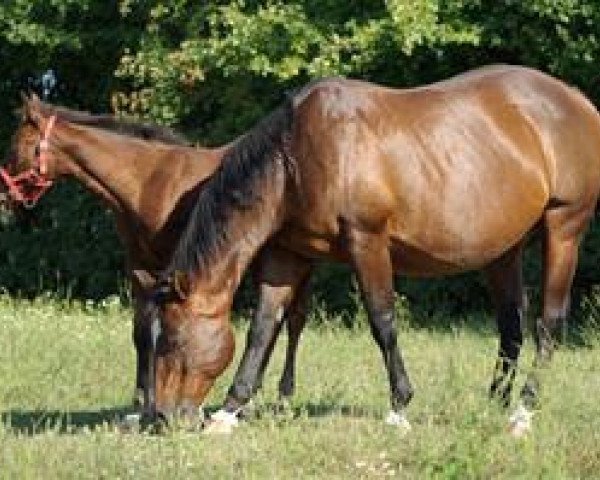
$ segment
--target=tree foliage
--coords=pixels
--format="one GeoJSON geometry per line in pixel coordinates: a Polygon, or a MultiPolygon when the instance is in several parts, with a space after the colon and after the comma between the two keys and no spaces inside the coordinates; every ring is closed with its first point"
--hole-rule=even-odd
{"type": "MultiPolygon", "coordinates": [[[[59,81],[50,98],[59,103],[96,111],[114,111],[177,126],[202,144],[216,144],[231,140],[277,104],[286,92],[318,77],[338,75],[361,78],[393,86],[411,86],[440,79],[478,65],[499,62],[525,64],[547,71],[578,86],[596,102],[600,102],[599,62],[600,2],[593,0],[237,0],[4,0],[0,5],[0,108],[4,115],[0,128],[0,141],[5,141],[12,127],[10,111],[16,104],[19,89],[38,88],[40,74],[52,67],[59,81]]],[[[39,226],[26,233],[0,235],[0,253],[8,266],[0,274],[0,281],[5,287],[34,293],[44,286],[71,285],[76,294],[99,296],[115,291],[118,285],[112,272],[120,263],[119,249],[104,211],[90,197],[64,187],[50,195],[40,209],[39,226]],[[26,258],[28,275],[16,274],[7,252],[26,258]],[[68,259],[56,251],[68,231],[73,250],[68,259]],[[76,212],[87,212],[89,219],[83,219],[76,212]],[[108,274],[98,276],[96,265],[108,274]],[[44,256],[52,260],[39,263],[44,256]]],[[[599,230],[596,225],[584,249],[583,268],[585,281],[598,282],[593,252],[600,251],[599,230]]],[[[456,297],[468,295],[469,288],[458,287],[456,297]]],[[[431,300],[439,293],[429,290],[424,294],[431,300]]]]}
{"type": "Polygon", "coordinates": [[[114,74],[126,47],[137,45],[140,36],[144,30],[139,18],[123,17],[118,8],[121,3],[117,0],[3,0],[0,5],[0,110],[3,114],[3,121],[0,125],[0,141],[5,142],[10,131],[11,110],[19,104],[19,90],[41,90],[40,80],[43,73],[51,68],[56,74],[58,82],[48,97],[61,103],[97,111],[108,111],[111,92],[118,88],[119,80],[114,74]]]}
{"type": "Polygon", "coordinates": [[[504,0],[392,0],[260,1],[206,2],[201,5],[191,0],[156,2],[150,10],[146,28],[136,49],[128,51],[122,58],[116,73],[132,89],[115,93],[115,105],[120,110],[171,124],[184,124],[197,138],[222,141],[241,131],[280,99],[283,91],[323,76],[342,75],[363,78],[395,86],[408,86],[438,79],[477,65],[493,62],[509,62],[535,66],[573,82],[595,98],[600,98],[596,67],[600,29],[600,4],[594,0],[531,0],[527,2],[504,0]]]}

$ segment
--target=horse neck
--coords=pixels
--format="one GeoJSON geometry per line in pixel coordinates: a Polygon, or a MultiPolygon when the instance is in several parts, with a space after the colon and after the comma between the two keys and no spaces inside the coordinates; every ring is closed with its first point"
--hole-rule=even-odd
{"type": "MultiPolygon", "coordinates": [[[[105,201],[117,212],[129,212],[138,213],[144,186],[158,170],[165,167],[159,161],[161,153],[178,148],[185,148],[172,145],[164,145],[157,142],[145,141],[96,128],[72,124],[66,124],[57,130],[60,151],[64,154],[60,157],[59,173],[73,176],[86,187],[105,201]]],[[[171,155],[169,159],[169,167],[175,169],[175,162],[183,160],[186,156],[171,155]]]]}
{"type": "MultiPolygon", "coordinates": [[[[263,192],[263,198],[251,207],[238,210],[230,217],[226,228],[233,227],[228,236],[227,242],[201,269],[195,280],[197,284],[192,288],[205,297],[207,292],[216,292],[217,296],[221,296],[226,291],[228,295],[226,307],[230,307],[235,292],[247,267],[255,257],[257,252],[281,227],[285,219],[286,199],[286,180],[284,171],[273,174],[277,177],[267,191],[263,192]]],[[[215,306],[220,302],[216,300],[215,306]]]]}

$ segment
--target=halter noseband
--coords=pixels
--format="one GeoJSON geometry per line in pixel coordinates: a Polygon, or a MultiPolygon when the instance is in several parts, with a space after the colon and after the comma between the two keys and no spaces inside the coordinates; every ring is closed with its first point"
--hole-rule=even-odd
{"type": "Polygon", "coordinates": [[[34,165],[28,169],[12,177],[4,167],[0,167],[0,176],[8,188],[8,192],[14,201],[20,203],[27,208],[33,208],[37,203],[39,199],[54,182],[44,176],[48,173],[48,161],[49,139],[51,131],[56,121],[56,116],[52,115],[45,128],[44,133],[38,144],[34,165]]]}

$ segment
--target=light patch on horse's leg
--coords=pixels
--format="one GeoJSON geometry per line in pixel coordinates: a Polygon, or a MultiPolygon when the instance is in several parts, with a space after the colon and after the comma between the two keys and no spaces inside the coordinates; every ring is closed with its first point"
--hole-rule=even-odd
{"type": "Polygon", "coordinates": [[[152,320],[151,327],[151,334],[152,348],[156,350],[158,339],[160,336],[162,331],[161,322],[159,318],[155,318],[152,320]]]}
{"type": "Polygon", "coordinates": [[[210,416],[210,420],[205,428],[204,427],[203,433],[208,434],[231,434],[234,428],[238,426],[240,422],[238,416],[241,410],[241,409],[231,412],[224,409],[221,409],[210,416]]]}
{"type": "Polygon", "coordinates": [[[399,428],[401,431],[406,432],[410,431],[412,428],[403,410],[398,412],[391,410],[388,414],[385,420],[385,423],[399,428]]]}
{"type": "Polygon", "coordinates": [[[509,431],[512,436],[516,438],[520,438],[528,434],[532,429],[532,420],[534,413],[533,411],[528,409],[525,405],[521,404],[513,413],[509,418],[509,431]]]}

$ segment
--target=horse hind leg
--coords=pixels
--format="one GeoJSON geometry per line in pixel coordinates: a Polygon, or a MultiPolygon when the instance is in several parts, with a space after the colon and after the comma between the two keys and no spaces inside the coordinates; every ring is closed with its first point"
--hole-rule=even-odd
{"type": "Polygon", "coordinates": [[[284,367],[279,384],[279,392],[280,400],[286,402],[293,394],[295,386],[295,368],[296,358],[300,337],[306,323],[307,315],[308,300],[310,291],[309,279],[311,275],[307,275],[299,289],[292,303],[286,312],[285,318],[285,322],[287,326],[288,340],[284,367]]]}
{"type": "Polygon", "coordinates": [[[522,334],[525,301],[522,272],[522,244],[518,244],[485,270],[491,295],[496,307],[496,318],[500,339],[498,357],[490,390],[490,396],[499,398],[504,406],[509,405],[519,355],[523,339],[522,334]]]}
{"type": "MultiPolygon", "coordinates": [[[[570,292],[578,258],[578,250],[582,234],[586,227],[592,209],[574,209],[569,205],[546,211],[544,218],[543,261],[543,302],[541,318],[537,319],[534,329],[534,338],[536,349],[534,364],[521,391],[521,407],[515,416],[516,420],[511,427],[514,434],[519,435],[524,433],[519,425],[520,420],[531,416],[530,410],[539,405],[540,378],[541,370],[547,369],[558,340],[564,339],[570,303],[570,292]]],[[[530,428],[525,421],[526,429],[530,428]]]]}

